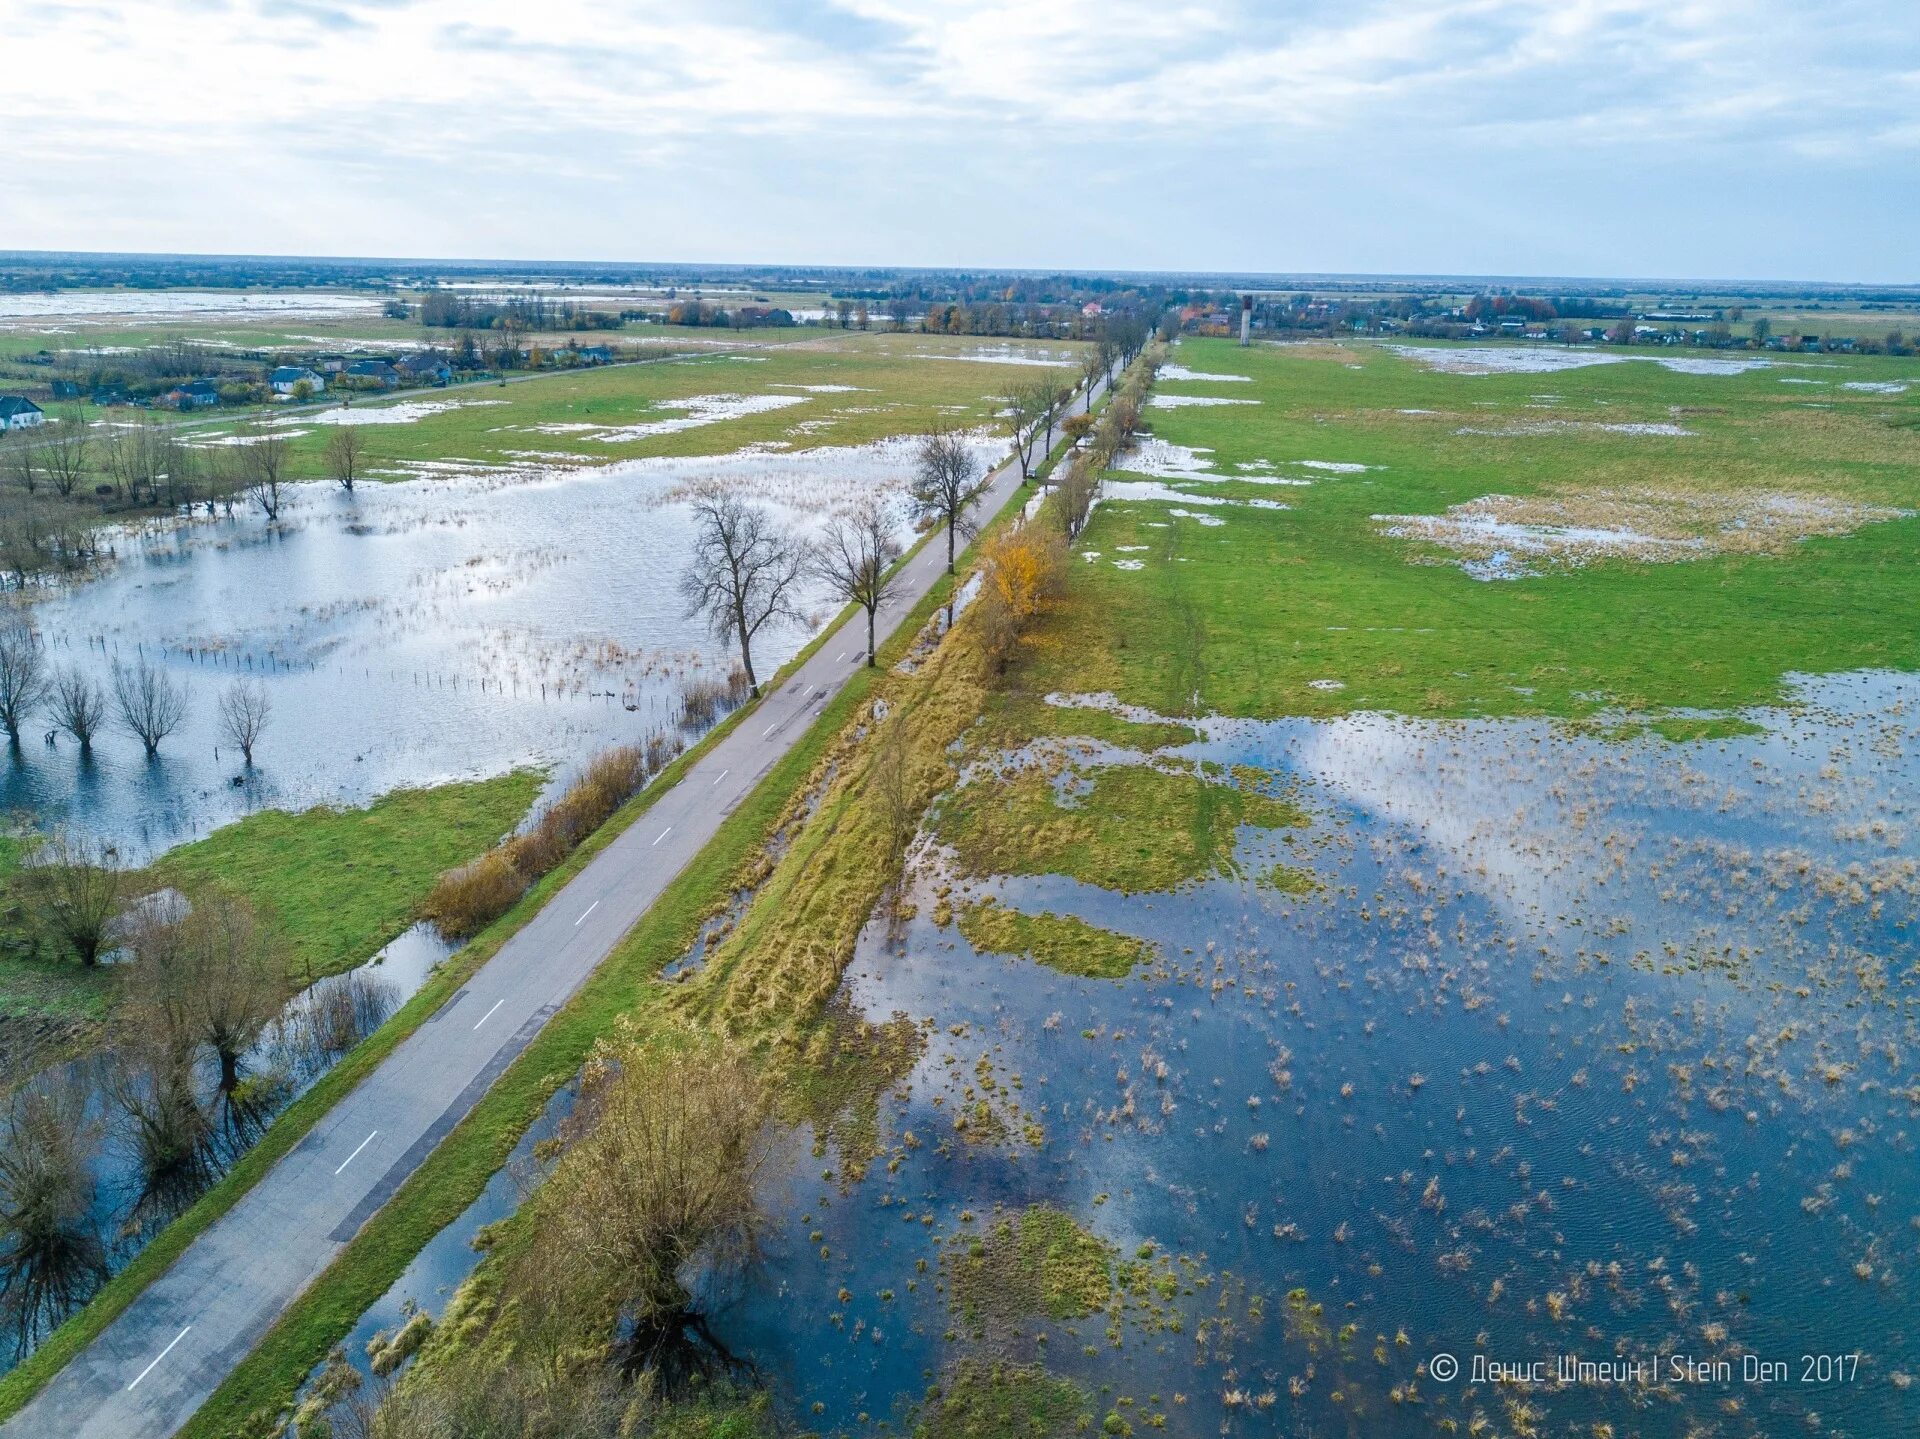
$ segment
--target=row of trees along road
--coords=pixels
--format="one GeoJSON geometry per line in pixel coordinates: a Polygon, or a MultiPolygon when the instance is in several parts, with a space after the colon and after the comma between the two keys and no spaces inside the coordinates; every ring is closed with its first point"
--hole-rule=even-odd
{"type": "MultiPolygon", "coordinates": [[[[705,620],[717,640],[737,645],[752,696],[761,694],[752,654],[754,639],[770,621],[799,619],[797,596],[803,581],[815,579],[839,602],[861,606],[868,625],[867,664],[875,664],[877,613],[891,595],[902,548],[894,537],[897,515],[889,499],[871,495],[831,519],[820,539],[809,541],[778,522],[770,511],[718,486],[705,487],[694,496],[694,553],[679,582],[688,617],[705,620]]],[[[1009,397],[1012,438],[1024,481],[1051,451],[1056,426],[1077,440],[1091,426],[1069,418],[1074,398],[1084,388],[1089,412],[1095,388],[1135,360],[1155,334],[1154,320],[1144,315],[1113,315],[1090,349],[1077,386],[1063,387],[1044,377],[1019,386],[1009,397]]],[[[973,506],[987,487],[989,474],[976,459],[963,431],[942,423],[920,439],[906,497],[908,516],[918,528],[945,530],[948,572],[953,574],[959,542],[978,531],[973,506]]]]}
{"type": "MultiPolygon", "coordinates": [[[[797,602],[803,581],[816,580],[837,600],[862,607],[867,621],[867,664],[875,664],[878,611],[893,594],[903,547],[895,537],[899,515],[894,500],[871,494],[832,518],[819,538],[809,540],[780,524],[769,510],[723,488],[711,485],[695,494],[693,505],[696,533],[692,556],[679,582],[689,617],[704,619],[717,639],[737,645],[752,695],[761,694],[752,652],[754,639],[771,620],[800,620],[797,602]]],[[[941,425],[920,440],[906,497],[907,514],[918,527],[945,529],[948,571],[953,572],[959,540],[976,532],[971,506],[985,489],[988,477],[962,431],[941,425]]]]}
{"type": "MultiPolygon", "coordinates": [[[[156,757],[163,741],[181,727],[189,709],[190,687],[144,659],[130,665],[115,664],[110,685],[104,687],[77,668],[53,668],[39,639],[25,624],[0,630],[0,724],[12,745],[20,744],[22,728],[36,711],[45,715],[56,732],[64,732],[86,751],[111,720],[142,743],[148,757],[156,757]]],[[[222,692],[218,700],[219,732],[227,742],[240,750],[248,767],[271,714],[271,699],[258,679],[239,679],[222,692]]]]}

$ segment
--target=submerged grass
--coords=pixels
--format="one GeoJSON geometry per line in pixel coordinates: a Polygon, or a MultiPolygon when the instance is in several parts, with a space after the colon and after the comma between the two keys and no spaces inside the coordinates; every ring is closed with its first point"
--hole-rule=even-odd
{"type": "Polygon", "coordinates": [[[1094,1413],[1087,1395],[1075,1383],[1030,1366],[988,1366],[971,1364],[961,1366],[928,1398],[914,1432],[918,1439],[1063,1439],[1094,1430],[1094,1413]]]}
{"type": "Polygon", "coordinates": [[[1306,813],[1285,799],[1149,764],[1119,764],[1065,772],[1079,791],[1064,800],[1053,776],[1037,764],[1026,764],[1005,775],[978,775],[951,795],[939,813],[935,832],[954,848],[962,871],[976,876],[1060,874],[1121,892],[1165,891],[1205,877],[1237,873],[1233,854],[1240,826],[1275,828],[1306,824],[1306,813]]]}
{"type": "Polygon", "coordinates": [[[1153,947],[1141,939],[1095,926],[1077,918],[1049,913],[1033,915],[1010,909],[993,900],[963,906],[955,913],[959,930],[976,950],[1023,956],[1064,973],[1089,978],[1125,979],[1135,966],[1151,956],[1153,947]]]}
{"type": "Polygon", "coordinates": [[[970,1329],[1002,1337],[1026,1318],[1041,1317],[1067,1322],[1103,1311],[1113,1297],[1116,1250],[1111,1244],[1086,1230],[1070,1214],[1038,1204],[1013,1217],[1002,1219],[963,1245],[950,1245],[946,1260],[951,1302],[970,1329]]]}

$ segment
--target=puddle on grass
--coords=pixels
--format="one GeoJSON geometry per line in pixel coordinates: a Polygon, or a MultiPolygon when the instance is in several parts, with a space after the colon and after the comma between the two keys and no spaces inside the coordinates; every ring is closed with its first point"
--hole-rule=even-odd
{"type": "Polygon", "coordinates": [[[274,421],[276,425],[311,423],[333,426],[351,426],[410,424],[432,415],[464,408],[500,406],[509,402],[490,399],[450,399],[446,400],[405,400],[392,403],[364,403],[357,407],[344,405],[296,417],[274,421]]]}
{"type": "MultiPolygon", "coordinates": [[[[116,845],[132,863],[259,808],[363,803],[397,787],[482,777],[527,765],[549,766],[554,791],[592,754],[611,744],[638,741],[678,723],[680,689],[691,677],[725,678],[732,650],[686,616],[676,584],[693,528],[685,487],[706,479],[736,488],[805,528],[859,493],[898,488],[912,469],[911,440],[865,446],[628,461],[586,471],[525,467],[361,486],[351,495],[324,484],[294,486],[277,525],[255,514],[118,534],[116,561],[89,581],[47,589],[31,608],[54,665],[81,669],[108,687],[114,663],[153,662],[191,688],[187,720],[150,762],[137,741],[115,731],[96,740],[91,758],[36,732],[0,764],[0,806],[44,824],[69,823],[116,845]],[[217,697],[243,677],[266,685],[273,710],[250,777],[218,734],[217,697]]],[[[803,598],[814,623],[764,631],[755,658],[763,675],[790,657],[835,609],[817,589],[803,598]]],[[[984,467],[998,443],[976,436],[975,459],[984,467]]]]}
{"type": "Polygon", "coordinates": [[[1182,364],[1170,363],[1161,366],[1157,373],[1157,378],[1164,381],[1205,382],[1250,382],[1251,376],[1227,373],[1211,373],[1192,370],[1182,364]]]}
{"type": "Polygon", "coordinates": [[[1920,796],[1920,679],[1869,674],[1806,683],[1797,708],[1751,712],[1759,734],[1694,743],[1587,737],[1547,722],[1433,722],[1364,715],[1337,721],[1202,722],[1207,739],[1171,753],[1269,769],[1293,781],[1316,818],[1310,831],[1243,834],[1237,859],[1250,878],[1210,880],[1175,894],[1120,897],[1055,875],[975,887],[1022,911],[1070,915],[1155,942],[1161,954],[1123,982],[1075,979],[1020,959],[977,955],[923,903],[896,951],[878,922],[864,936],[844,989],[857,1014],[919,1019],[929,1048],[881,1117],[890,1152],[855,1181],[833,1155],[800,1159],[783,1178],[791,1213],[715,1332],[769,1377],[795,1421],[822,1432],[876,1434],[963,1356],[1039,1360],[1096,1391],[1095,1419],[1126,1396],[1130,1424],[1164,1412],[1169,1433],[1430,1435],[1440,1423],[1565,1433],[1895,1435],[1911,1425],[1907,1380],[1920,1364],[1920,1195],[1910,1134],[1917,1111],[1913,939],[1920,894],[1908,825],[1920,796]],[[1131,1258],[1145,1243],[1184,1258],[1190,1280],[1150,1312],[1061,1323],[1033,1316],[972,1336],[939,1286],[943,1257],[1032,1203],[1059,1206],[1131,1258]],[[1424,1378],[1417,1368],[1435,1352],[1513,1360],[1681,1355],[1789,1360],[1796,1383],[1514,1390],[1424,1378]],[[1859,1352],[1857,1382],[1800,1385],[1800,1354],[1859,1352]],[[1301,898],[1253,878],[1275,860],[1310,870],[1324,888],[1301,898]],[[955,1115],[984,1103],[1001,1122],[956,1131],[955,1115]]]}
{"type": "Polygon", "coordinates": [[[1002,344],[977,346],[963,350],[910,352],[910,358],[939,361],[950,361],[1053,368],[1080,364],[1084,352],[1076,349],[1025,345],[1002,344]]]}
{"type": "Polygon", "coordinates": [[[1156,393],[1149,396],[1147,403],[1150,408],[1168,409],[1194,407],[1212,407],[1232,405],[1252,405],[1262,403],[1258,400],[1244,398],[1156,393]]]}
{"type": "Polygon", "coordinates": [[[1593,348],[1577,349],[1542,346],[1465,346],[1385,345],[1388,350],[1438,372],[1461,375],[1545,373],[1639,360],[1654,362],[1669,370],[1690,375],[1735,375],[1754,370],[1785,366],[1822,367],[1817,362],[1784,360],[1756,357],[1711,357],[1605,352],[1593,348]]]}

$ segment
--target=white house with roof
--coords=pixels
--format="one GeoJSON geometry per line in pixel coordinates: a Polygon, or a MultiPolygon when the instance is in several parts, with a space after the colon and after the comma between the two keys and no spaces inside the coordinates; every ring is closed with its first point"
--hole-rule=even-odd
{"type": "Polygon", "coordinates": [[[0,396],[0,432],[9,432],[38,426],[44,419],[44,414],[39,406],[21,396],[0,396]]]}
{"type": "Polygon", "coordinates": [[[309,385],[311,393],[317,395],[324,392],[326,384],[324,377],[312,369],[296,366],[280,366],[271,371],[268,378],[270,388],[275,395],[290,396],[303,381],[309,385]]]}

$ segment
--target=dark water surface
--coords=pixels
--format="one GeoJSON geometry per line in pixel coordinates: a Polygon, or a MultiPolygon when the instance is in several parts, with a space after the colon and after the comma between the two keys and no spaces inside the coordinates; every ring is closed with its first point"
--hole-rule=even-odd
{"type": "Polygon", "coordinates": [[[806,1422],[857,1431],[891,1418],[963,1355],[1038,1360],[1082,1380],[1142,1433],[1157,1413],[1170,1433],[1418,1434],[1447,1425],[1513,1433],[1909,1435],[1920,1416],[1908,1377],[1920,1374],[1920,1168],[1916,1168],[1916,848],[1909,830],[1920,793],[1920,680],[1859,674],[1809,685],[1797,710],[1755,712],[1764,735],[1703,743],[1577,738],[1546,724],[1395,720],[1210,722],[1206,742],[1174,752],[1287,775],[1316,818],[1311,831],[1243,833],[1238,860],[1249,876],[1278,859],[1312,869],[1326,888],[1304,901],[1233,878],[1131,899],[1058,877],[999,881],[986,889],[1021,910],[1066,913],[1158,942],[1163,957],[1124,982],[1074,979],[1021,960],[976,955],[923,904],[897,953],[873,926],[846,981],[860,1012],[926,1019],[927,1054],[889,1111],[895,1160],[849,1185],[813,1158],[783,1177],[798,1205],[718,1332],[762,1363],[806,1422]],[[1128,1259],[1149,1243],[1184,1277],[1177,1332],[1162,1311],[972,1336],[938,1286],[943,1251],[1036,1202],[1074,1213],[1128,1259]],[[1513,1386],[1470,1383],[1475,1355],[1510,1363],[1619,1358],[1657,1362],[1654,1383],[1513,1386]],[[985,1097],[1007,1120],[1001,1140],[956,1137],[953,1114],[985,1097]],[[1729,1365],[1731,1378],[1671,1383],[1674,1358],[1729,1365]],[[1786,1362],[1783,1380],[1744,1383],[1746,1356],[1786,1362]],[[1801,1381],[1808,1354],[1851,1355],[1842,1366],[1801,1381]],[[1463,1366],[1451,1384],[1420,1372],[1440,1352],[1463,1366]]]}

